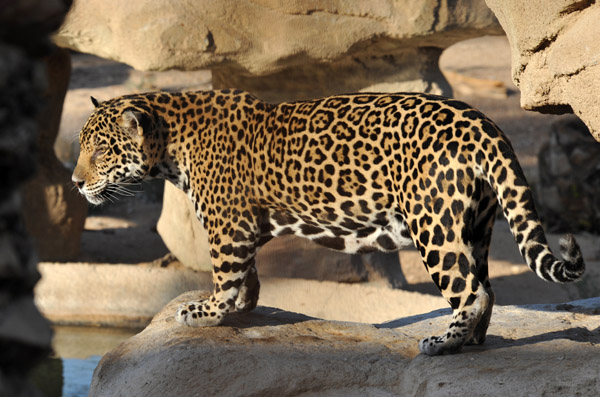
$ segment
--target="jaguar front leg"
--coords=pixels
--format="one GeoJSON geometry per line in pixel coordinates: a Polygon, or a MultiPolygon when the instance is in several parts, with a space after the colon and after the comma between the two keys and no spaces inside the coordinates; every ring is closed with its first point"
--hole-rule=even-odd
{"type": "Polygon", "coordinates": [[[215,326],[220,324],[228,313],[238,310],[243,311],[253,310],[258,300],[259,284],[254,262],[257,249],[255,233],[242,228],[230,233],[227,229],[223,230],[217,235],[212,236],[209,231],[211,254],[211,258],[213,265],[213,275],[214,291],[210,297],[203,300],[187,302],[178,307],[175,317],[178,322],[190,326],[215,326]],[[231,239],[227,236],[235,236],[231,239]]]}

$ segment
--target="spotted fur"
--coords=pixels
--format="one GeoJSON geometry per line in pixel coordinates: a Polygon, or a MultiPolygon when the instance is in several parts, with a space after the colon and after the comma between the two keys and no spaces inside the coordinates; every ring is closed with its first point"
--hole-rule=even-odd
{"type": "Polygon", "coordinates": [[[213,268],[214,291],[210,299],[182,304],[175,315],[178,322],[193,326],[217,325],[233,310],[252,310],[258,302],[259,284],[254,261],[258,249],[273,236],[291,234],[306,237],[324,246],[344,252],[394,251],[410,244],[416,245],[432,278],[453,309],[452,321],[444,335],[424,338],[419,345],[422,352],[429,355],[457,352],[465,343],[483,343],[495,299],[488,277],[487,257],[498,201],[527,265],[540,277],[553,283],[578,280],[585,269],[580,250],[571,235],[561,242],[564,260],[557,260],[551,253],[535,209],[532,194],[509,141],[493,122],[476,110],[459,101],[425,94],[371,94],[339,95],[321,99],[272,105],[244,92],[227,90],[179,93],[153,93],[125,96],[99,103],[80,133],[81,153],[72,180],[91,203],[102,203],[126,181],[154,177],[166,178],[187,194],[208,234],[213,268]]]}

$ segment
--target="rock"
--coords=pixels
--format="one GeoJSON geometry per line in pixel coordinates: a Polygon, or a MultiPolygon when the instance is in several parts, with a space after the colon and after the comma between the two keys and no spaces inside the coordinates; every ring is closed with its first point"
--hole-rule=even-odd
{"type": "Polygon", "coordinates": [[[273,239],[260,250],[257,256],[257,268],[260,275],[311,279],[352,283],[365,281],[384,280],[391,288],[400,288],[406,285],[406,281],[401,271],[398,253],[374,253],[358,255],[351,255],[326,249],[307,239],[288,235],[273,239]]]}
{"type": "Polygon", "coordinates": [[[37,144],[39,149],[37,175],[25,184],[23,189],[24,207],[24,218],[27,230],[33,237],[38,255],[41,260],[58,261],[74,260],[79,253],[80,239],[87,213],[87,202],[71,185],[71,174],[54,155],[54,143],[58,134],[63,102],[67,90],[70,73],[70,56],[67,50],[56,48],[53,52],[45,58],[48,83],[44,94],[45,106],[37,118],[39,134],[37,144]]]}
{"type": "Polygon", "coordinates": [[[508,96],[508,89],[502,81],[496,80],[473,77],[447,70],[443,72],[453,88],[454,93],[460,96],[476,96],[497,99],[506,99],[508,96]]]}
{"type": "Polygon", "coordinates": [[[597,94],[600,90],[600,65],[597,60],[600,49],[600,41],[596,40],[600,32],[600,5],[594,1],[563,0],[548,2],[525,2],[518,0],[485,0],[489,7],[493,10],[507,35],[511,46],[513,79],[521,91],[521,105],[524,109],[539,111],[545,113],[574,113],[583,120],[596,140],[600,141],[600,99],[597,94]]]}
{"type": "MultiPolygon", "coordinates": [[[[212,288],[212,274],[174,266],[72,263],[40,263],[39,268],[42,278],[35,288],[35,304],[51,322],[66,325],[101,326],[123,328],[143,328],[171,300],[186,291],[212,288]]],[[[308,315],[325,319],[362,322],[380,322],[444,307],[448,304],[439,294],[435,295],[398,289],[383,288],[379,285],[353,284],[290,278],[265,277],[261,276],[260,302],[266,306],[276,305],[285,310],[302,312],[308,315]],[[383,301],[387,304],[379,305],[383,301]]],[[[556,290],[547,292],[558,299],[565,296],[582,296],[573,290],[556,290]]]]}
{"type": "Polygon", "coordinates": [[[575,116],[558,120],[553,124],[551,132],[550,141],[542,147],[538,156],[539,172],[538,201],[541,214],[551,231],[586,231],[594,233],[600,233],[600,144],[594,141],[585,125],[575,116]]]}
{"type": "Polygon", "coordinates": [[[317,61],[307,61],[291,65],[274,73],[257,76],[237,66],[221,66],[212,70],[213,88],[237,88],[246,90],[266,101],[275,103],[280,102],[316,98],[339,93],[358,92],[425,92],[448,96],[452,96],[452,89],[445,77],[439,69],[438,61],[445,45],[440,43],[441,48],[436,46],[414,47],[410,45],[398,43],[398,47],[383,53],[371,53],[375,47],[366,46],[365,53],[349,54],[329,62],[317,61]]]}
{"type": "Polygon", "coordinates": [[[257,268],[260,275],[275,275],[279,277],[288,277],[354,283],[368,280],[368,274],[360,255],[351,255],[326,249],[309,240],[288,235],[273,239],[260,250],[257,256],[257,268]]]}
{"type": "Polygon", "coordinates": [[[181,191],[174,186],[169,182],[165,182],[163,201],[163,208],[157,226],[158,231],[168,249],[175,255],[180,262],[186,266],[197,270],[208,271],[212,271],[212,266],[209,252],[208,235],[196,217],[195,210],[189,198],[181,191]]]}
{"type": "Polygon", "coordinates": [[[76,1],[55,40],[60,46],[124,62],[140,70],[194,69],[209,68],[213,71],[213,86],[220,87],[247,89],[265,100],[274,102],[316,97],[335,93],[361,91],[419,91],[451,95],[451,88],[439,69],[438,60],[442,50],[459,41],[488,34],[501,34],[500,26],[483,0],[462,0],[449,4],[440,0],[412,0],[403,2],[381,1],[362,3],[327,0],[304,2],[235,1],[231,0],[216,2],[208,0],[192,3],[182,0],[158,4],[148,0],[132,3],[126,7],[116,0],[105,2],[76,1]],[[118,6],[120,12],[116,14],[111,11],[118,6]]]}
{"type": "Polygon", "coordinates": [[[27,374],[38,362],[49,355],[52,331],[33,303],[33,288],[39,277],[36,267],[36,258],[31,240],[23,226],[22,204],[20,191],[24,182],[31,178],[36,170],[36,117],[41,115],[43,89],[46,83],[44,65],[41,58],[47,54],[49,48],[48,35],[59,26],[66,11],[64,1],[55,1],[23,0],[23,1],[0,4],[0,94],[0,353],[0,396],[35,396],[42,395],[28,381],[27,374]]]}
{"type": "Polygon", "coordinates": [[[123,5],[119,0],[95,2],[76,0],[55,39],[60,46],[94,54],[128,64],[139,70],[151,70],[217,68],[228,65],[255,77],[273,74],[292,66],[330,62],[340,59],[360,63],[363,55],[372,55],[371,63],[386,62],[392,64],[394,52],[407,48],[445,48],[458,41],[487,34],[500,34],[501,30],[495,18],[482,0],[460,0],[449,4],[440,0],[411,0],[400,3],[389,1],[363,2],[344,2],[325,0],[307,2],[287,1],[282,2],[237,0],[188,2],[183,0],[159,3],[148,0],[123,5]],[[383,54],[389,56],[389,62],[382,59],[383,54]]]}
{"type": "Polygon", "coordinates": [[[597,318],[600,313],[600,298],[555,305],[534,305],[519,307],[496,307],[485,346],[464,347],[463,353],[451,356],[429,357],[418,354],[417,341],[424,336],[444,331],[451,311],[445,309],[378,325],[325,321],[271,308],[260,307],[251,313],[231,315],[223,326],[211,328],[188,328],[174,322],[173,313],[178,304],[204,294],[192,292],[180,296],[168,304],[145,330],[122,344],[104,356],[95,370],[89,396],[204,395],[250,395],[273,396],[293,395],[408,396],[470,395],[489,396],[508,394],[516,396],[567,394],[574,395],[599,395],[600,385],[597,380],[600,357],[597,345],[600,341],[597,318]]]}

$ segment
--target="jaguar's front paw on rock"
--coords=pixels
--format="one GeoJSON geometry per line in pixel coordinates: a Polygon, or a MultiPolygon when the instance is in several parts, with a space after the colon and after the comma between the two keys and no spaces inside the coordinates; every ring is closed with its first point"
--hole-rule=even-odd
{"type": "Polygon", "coordinates": [[[207,326],[215,326],[221,323],[224,315],[211,309],[206,300],[203,301],[197,301],[187,302],[180,305],[177,310],[175,316],[176,321],[182,324],[194,327],[207,326]]]}
{"type": "Polygon", "coordinates": [[[462,341],[453,339],[449,340],[449,339],[443,336],[432,336],[427,338],[422,339],[419,343],[419,348],[422,353],[429,356],[434,356],[446,354],[451,354],[456,353],[461,350],[463,343],[462,341]]]}
{"type": "Polygon", "coordinates": [[[422,339],[419,343],[419,348],[420,352],[429,356],[438,356],[444,354],[450,354],[457,353],[462,347],[462,343],[457,343],[454,341],[450,341],[442,336],[431,336],[428,338],[422,339]]]}
{"type": "Polygon", "coordinates": [[[427,355],[432,356],[439,354],[438,352],[439,346],[441,343],[437,337],[432,336],[432,337],[422,339],[419,343],[419,349],[422,353],[427,355]]]}

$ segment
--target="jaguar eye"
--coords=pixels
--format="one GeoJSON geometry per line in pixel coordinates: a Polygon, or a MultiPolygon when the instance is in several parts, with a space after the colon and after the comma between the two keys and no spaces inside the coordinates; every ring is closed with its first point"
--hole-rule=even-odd
{"type": "Polygon", "coordinates": [[[107,152],[108,150],[106,147],[102,146],[98,148],[97,148],[93,155],[92,156],[92,160],[95,161],[102,158],[107,152]]]}

